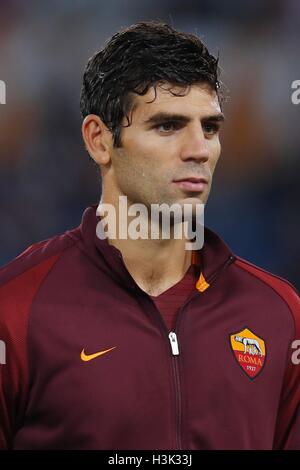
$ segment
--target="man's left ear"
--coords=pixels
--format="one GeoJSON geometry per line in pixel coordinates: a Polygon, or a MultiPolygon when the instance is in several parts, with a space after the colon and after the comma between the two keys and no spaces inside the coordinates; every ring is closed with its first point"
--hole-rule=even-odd
{"type": "Polygon", "coordinates": [[[107,165],[110,161],[110,149],[112,145],[112,134],[100,118],[98,115],[90,114],[84,118],[82,125],[82,134],[85,145],[88,152],[91,157],[99,166],[107,165]]]}

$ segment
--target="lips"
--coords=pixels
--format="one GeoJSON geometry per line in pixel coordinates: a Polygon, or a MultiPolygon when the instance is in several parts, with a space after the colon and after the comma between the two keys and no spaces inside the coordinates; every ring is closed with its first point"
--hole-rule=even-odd
{"type": "Polygon", "coordinates": [[[206,188],[208,184],[208,182],[205,178],[189,177],[185,177],[187,178],[182,178],[179,180],[174,180],[173,182],[180,188],[186,191],[195,192],[203,192],[206,188]]]}

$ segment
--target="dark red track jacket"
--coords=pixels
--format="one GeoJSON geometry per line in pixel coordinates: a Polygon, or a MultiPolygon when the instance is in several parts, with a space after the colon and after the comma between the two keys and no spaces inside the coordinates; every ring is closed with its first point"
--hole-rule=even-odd
{"type": "Polygon", "coordinates": [[[85,210],[81,226],[53,239],[33,245],[0,272],[0,448],[35,449],[300,449],[300,365],[292,343],[300,337],[300,297],[287,282],[234,256],[216,234],[206,229],[204,247],[199,251],[201,274],[194,291],[181,308],[174,333],[168,331],[150,296],[140,289],[127,271],[120,252],[96,236],[97,219],[94,207],[85,210]]]}

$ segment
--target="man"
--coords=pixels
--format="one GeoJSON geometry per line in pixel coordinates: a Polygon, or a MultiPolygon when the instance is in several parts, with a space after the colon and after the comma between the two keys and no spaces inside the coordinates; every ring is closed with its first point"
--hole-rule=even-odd
{"type": "MultiPolygon", "coordinates": [[[[299,297],[288,283],[234,256],[220,238],[207,228],[202,249],[187,249],[188,234],[177,238],[120,236],[119,230],[127,229],[132,221],[134,203],[145,208],[139,224],[154,224],[148,211],[156,204],[191,206],[192,224],[197,225],[197,207],[206,202],[210,191],[213,173],[220,154],[219,128],[224,118],[221,112],[217,62],[199,39],[158,23],[140,23],[116,34],[103,49],[91,58],[85,70],[81,97],[82,131],[87,150],[100,169],[102,180],[102,198],[97,213],[95,206],[86,210],[80,227],[47,241],[32,246],[0,272],[0,336],[6,348],[0,371],[0,447],[19,449],[300,449],[300,369],[295,360],[294,340],[300,339],[299,297]],[[117,227],[104,223],[108,207],[115,208],[117,227]],[[121,197],[126,197],[128,215],[121,208],[121,197]]],[[[170,217],[172,227],[183,225],[183,219],[170,217]]],[[[159,219],[157,227],[160,236],[165,231],[159,219]]]]}

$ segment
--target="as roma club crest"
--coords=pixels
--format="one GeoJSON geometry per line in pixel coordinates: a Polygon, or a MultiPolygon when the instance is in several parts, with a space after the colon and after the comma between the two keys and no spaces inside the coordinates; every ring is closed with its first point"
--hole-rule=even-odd
{"type": "Polygon", "coordinates": [[[265,362],[266,356],[266,350],[265,341],[249,329],[245,328],[242,330],[237,332],[230,335],[230,342],[232,350],[239,365],[250,378],[254,378],[259,374],[263,367],[265,362]]]}

